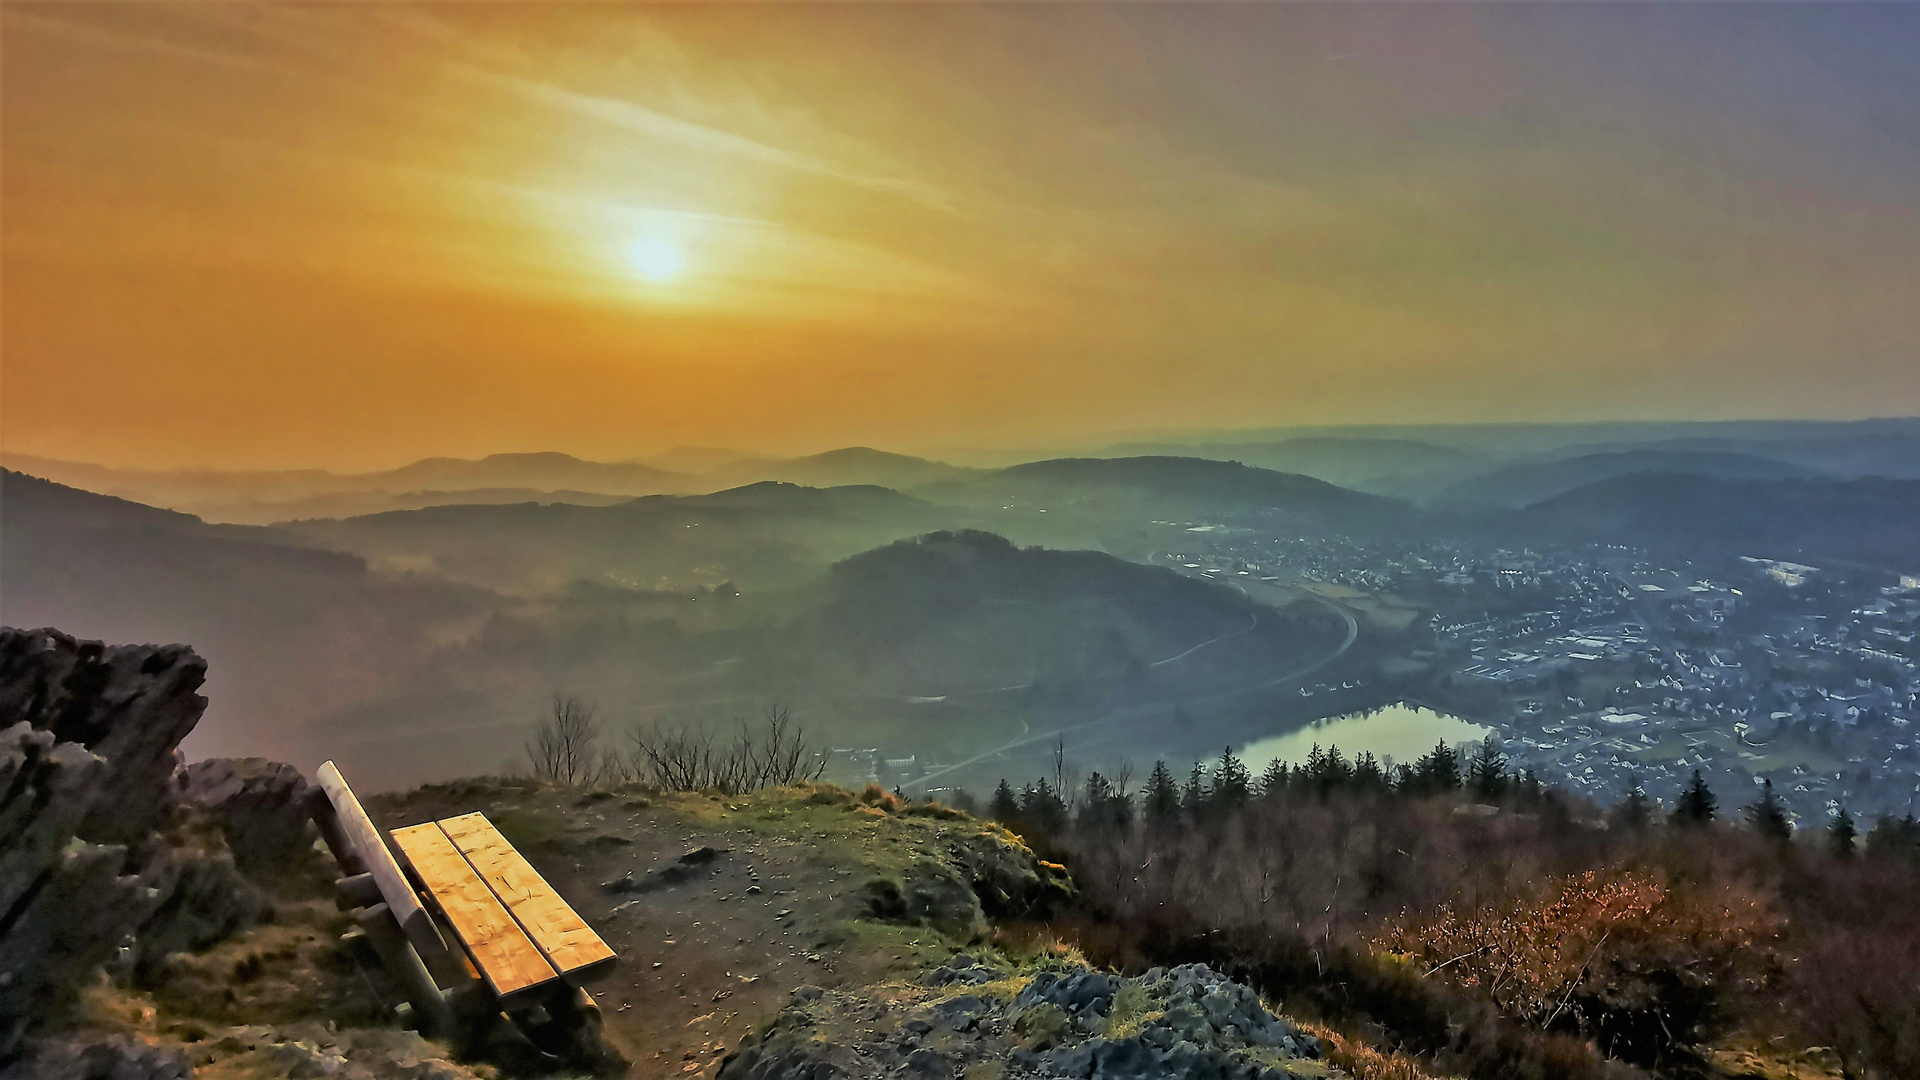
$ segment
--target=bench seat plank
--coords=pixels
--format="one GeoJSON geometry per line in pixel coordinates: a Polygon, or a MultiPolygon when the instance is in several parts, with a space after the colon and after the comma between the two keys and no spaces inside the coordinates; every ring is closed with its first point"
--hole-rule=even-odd
{"type": "Polygon", "coordinates": [[[556,970],[573,981],[587,978],[615,959],[615,953],[559,895],[481,813],[476,812],[438,822],[448,838],[508,908],[556,970]]]}
{"type": "Polygon", "coordinates": [[[493,993],[502,998],[558,978],[557,972],[437,823],[430,823],[393,830],[392,837],[467,949],[493,993]]]}

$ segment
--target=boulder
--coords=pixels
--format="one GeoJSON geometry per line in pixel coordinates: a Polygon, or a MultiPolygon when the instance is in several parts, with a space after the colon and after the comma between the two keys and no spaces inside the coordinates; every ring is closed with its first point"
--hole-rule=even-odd
{"type": "Polygon", "coordinates": [[[204,946],[249,923],[264,909],[260,893],[239,874],[223,833],[179,797],[179,743],[196,724],[207,703],[197,692],[205,677],[205,661],[183,646],[107,646],[49,630],[0,630],[0,973],[0,1063],[18,1059],[29,1028],[61,1017],[105,966],[136,974],[171,950],[204,946]]]}
{"type": "Polygon", "coordinates": [[[257,878],[271,878],[305,862],[311,852],[314,835],[306,803],[311,788],[303,773],[289,764],[258,758],[210,759],[194,763],[179,774],[179,798],[210,816],[219,826],[241,872],[257,878]]]}

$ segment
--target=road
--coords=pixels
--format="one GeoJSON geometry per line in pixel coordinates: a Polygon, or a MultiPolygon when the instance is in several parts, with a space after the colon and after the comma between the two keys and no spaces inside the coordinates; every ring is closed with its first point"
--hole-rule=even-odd
{"type": "MultiPolygon", "coordinates": [[[[932,781],[1023,747],[1053,741],[1066,735],[1149,716],[1166,707],[1170,702],[1154,702],[1121,709],[1095,720],[1035,733],[1028,733],[974,756],[929,772],[903,787],[926,788],[932,781]]],[[[1277,675],[1246,686],[1193,699],[1182,699],[1187,704],[1205,704],[1263,690],[1302,679],[1344,655],[1358,639],[1359,621],[1351,610],[1333,600],[1307,591],[1308,596],[1318,601],[1341,616],[1347,628],[1343,641],[1329,653],[1300,668],[1277,675]]],[[[1182,658],[1218,640],[1250,631],[1251,627],[1205,642],[1161,663],[1182,658]]],[[[1251,599],[1253,595],[1237,582],[1233,584],[1251,599]]]]}

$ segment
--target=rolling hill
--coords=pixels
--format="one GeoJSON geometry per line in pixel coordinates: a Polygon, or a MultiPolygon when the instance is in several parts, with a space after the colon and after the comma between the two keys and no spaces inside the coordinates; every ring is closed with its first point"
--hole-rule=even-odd
{"type": "MultiPolygon", "coordinates": [[[[1179,705],[1249,691],[1337,649],[1345,637],[1345,622],[1318,602],[1302,601],[1281,610],[1258,605],[1230,587],[1094,552],[1022,548],[990,533],[945,530],[891,543],[840,560],[818,577],[772,602],[678,602],[678,613],[629,591],[624,616],[617,597],[595,602],[590,617],[573,597],[556,602],[553,616],[510,615],[391,693],[342,712],[325,723],[330,754],[384,784],[419,781],[395,763],[429,758],[447,772],[493,770],[518,756],[528,725],[554,689],[578,692],[596,703],[613,733],[637,722],[720,726],[779,701],[825,743],[952,761],[1026,734],[1118,717],[1102,738],[1110,751],[1138,756],[1184,738],[1212,746],[1209,732],[1162,730],[1179,705]]],[[[1262,700],[1251,694],[1219,708],[1256,709],[1262,700]]]]}
{"type": "Polygon", "coordinates": [[[125,469],[9,454],[6,466],[76,488],[178,510],[222,522],[261,524],[296,518],[474,501],[536,500],[592,503],[647,494],[705,490],[703,481],[643,464],[593,462],[558,453],[505,453],[479,459],[427,458],[396,469],[356,473],[298,470],[233,471],[196,469],[160,470],[125,469]]]}
{"type": "Polygon", "coordinates": [[[850,447],[799,458],[743,458],[725,463],[706,473],[704,478],[717,485],[735,486],[753,482],[770,480],[812,487],[830,487],[868,485],[899,489],[906,489],[978,475],[982,470],[959,467],[932,460],[876,450],[868,447],[850,447]]]}
{"type": "Polygon", "coordinates": [[[1109,456],[1178,456],[1237,462],[1264,469],[1309,476],[1344,487],[1380,494],[1401,494],[1413,483],[1470,468],[1487,460],[1481,454],[1416,439],[1327,436],[1304,436],[1273,441],[1131,443],[1112,447],[1109,456]]]}
{"type": "Polygon", "coordinates": [[[954,513],[884,488],[867,486],[818,489],[769,481],[705,495],[647,497],[602,507],[557,504],[453,505],[335,520],[293,522],[285,527],[328,546],[362,555],[382,566],[435,572],[454,580],[530,595],[551,592],[578,580],[642,590],[733,584],[751,589],[789,586],[817,575],[838,559],[881,543],[953,523],[954,513]]]}
{"type": "Polygon", "coordinates": [[[1136,522],[1150,518],[1184,518],[1214,515],[1277,514],[1298,523],[1331,528],[1372,528],[1402,519],[1408,508],[1400,501],[1351,491],[1310,477],[1250,467],[1239,463],[1180,457],[1138,457],[1130,458],[1066,458],[1017,465],[971,480],[929,486],[916,493],[930,500],[983,507],[1012,507],[1114,517],[1136,522]]]}
{"type": "Polygon", "coordinates": [[[1733,480],[1674,474],[1635,474],[1598,481],[1524,508],[1513,519],[1523,535],[1564,542],[1622,543],[1691,555],[1749,555],[1818,563],[1837,559],[1910,574],[1920,565],[1920,481],[1876,479],[1841,480],[1815,479],[1733,480]]]}
{"type": "Polygon", "coordinates": [[[193,739],[196,753],[296,753],[296,729],[345,705],[381,692],[430,656],[439,645],[475,632],[496,605],[489,594],[436,581],[392,579],[373,574],[359,557],[319,549],[295,534],[253,527],[210,525],[188,515],[97,495],[8,471],[0,488],[0,621],[19,628],[54,626],[73,634],[120,642],[191,643],[209,662],[210,712],[193,739]]]}
{"type": "Polygon", "coordinates": [[[1420,500],[1429,505],[1522,507],[1610,478],[1641,473],[1693,475],[1712,478],[1758,480],[1817,477],[1822,474],[1807,467],[1753,454],[1711,450],[1642,449],[1584,455],[1549,461],[1512,464],[1453,482],[1420,500]]]}

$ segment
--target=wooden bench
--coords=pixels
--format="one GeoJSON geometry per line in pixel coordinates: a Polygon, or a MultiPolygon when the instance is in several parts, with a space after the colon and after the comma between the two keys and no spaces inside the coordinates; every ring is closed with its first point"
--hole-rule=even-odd
{"type": "Polygon", "coordinates": [[[452,1037],[498,1015],[527,1014],[550,1026],[554,1017],[582,1017],[597,1022],[598,1012],[583,984],[609,970],[617,956],[480,812],[393,830],[391,850],[332,761],[317,771],[318,793],[312,806],[314,820],[345,874],[336,884],[342,906],[361,908],[357,920],[368,941],[407,991],[413,1016],[431,1033],[452,1037]]]}

